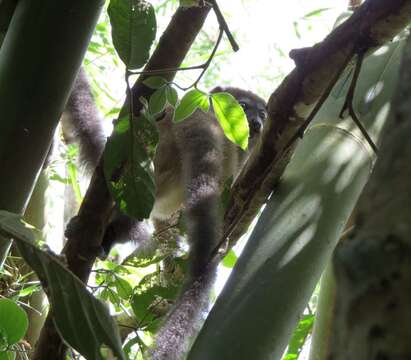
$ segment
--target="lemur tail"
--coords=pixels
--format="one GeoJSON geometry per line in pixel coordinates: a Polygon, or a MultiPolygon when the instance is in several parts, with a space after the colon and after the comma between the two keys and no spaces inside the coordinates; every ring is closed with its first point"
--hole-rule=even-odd
{"type": "Polygon", "coordinates": [[[75,142],[80,146],[80,158],[81,164],[85,166],[88,171],[93,171],[99,160],[103,152],[106,140],[104,134],[101,117],[95,103],[87,77],[83,68],[81,67],[74,84],[64,112],[62,118],[63,133],[68,143],[75,142]]]}
{"type": "MultiPolygon", "coordinates": [[[[103,153],[106,140],[103,129],[102,120],[96,105],[87,76],[83,68],[80,68],[61,120],[65,139],[69,143],[76,142],[79,146],[80,163],[86,168],[87,172],[92,173],[103,153]]],[[[145,250],[148,246],[151,236],[146,224],[133,219],[122,213],[116,206],[113,211],[112,218],[106,229],[103,239],[100,257],[105,258],[114,244],[132,241],[139,244],[139,249],[145,250]]]]}
{"type": "Polygon", "coordinates": [[[149,359],[154,360],[181,360],[187,354],[189,347],[193,342],[200,329],[208,309],[209,301],[209,296],[214,280],[215,271],[213,270],[206,275],[202,276],[195,280],[183,291],[181,296],[162,326],[156,335],[156,339],[155,348],[151,349],[149,353],[149,359]]]}
{"type": "Polygon", "coordinates": [[[151,351],[151,359],[156,360],[178,360],[183,359],[189,344],[197,334],[202,323],[201,318],[208,309],[210,291],[215,279],[215,265],[209,263],[211,254],[218,240],[221,231],[220,218],[220,189],[222,173],[223,153],[223,141],[224,137],[217,121],[213,122],[209,115],[198,110],[192,117],[179,124],[176,130],[181,152],[186,193],[185,212],[187,219],[187,230],[190,247],[190,267],[188,281],[170,314],[156,336],[156,348],[151,351]]]}

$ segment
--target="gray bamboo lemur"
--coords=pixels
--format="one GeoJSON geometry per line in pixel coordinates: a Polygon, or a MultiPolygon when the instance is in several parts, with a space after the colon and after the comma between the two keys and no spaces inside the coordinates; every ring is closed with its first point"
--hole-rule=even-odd
{"type": "MultiPolygon", "coordinates": [[[[159,140],[154,161],[156,190],[155,203],[151,215],[154,224],[166,221],[184,205],[190,249],[191,266],[187,282],[179,298],[156,336],[156,344],[150,355],[153,360],[180,360],[186,351],[188,342],[196,333],[202,313],[207,308],[209,291],[214,279],[214,267],[209,267],[208,263],[211,252],[217,244],[221,230],[220,194],[225,179],[237,175],[248,154],[226,138],[212,111],[207,113],[197,110],[187,119],[177,124],[172,121],[172,110],[168,109],[164,118],[157,122],[159,133],[159,140]]],[[[102,151],[104,144],[100,122],[84,72],[80,71],[62,121],[68,122],[76,139],[80,144],[81,158],[87,163],[94,167],[102,151]]],[[[224,88],[216,87],[211,93],[224,91],[234,96],[244,109],[250,127],[249,151],[258,139],[267,114],[265,101],[251,92],[231,87],[224,88]]],[[[141,224],[118,213],[108,227],[102,243],[103,249],[107,254],[114,244],[131,240],[138,241],[145,241],[147,235],[141,229],[141,224]]]]}
{"type": "Polygon", "coordinates": [[[183,358],[189,343],[197,332],[202,314],[207,308],[210,290],[213,283],[215,270],[214,264],[209,265],[210,256],[218,241],[221,231],[220,195],[224,181],[230,177],[237,175],[248,154],[260,136],[263,124],[267,116],[265,101],[251,92],[231,87],[224,88],[218,87],[211,91],[212,93],[224,91],[234,96],[244,109],[250,127],[249,148],[246,153],[226,138],[212,111],[205,113],[199,110],[182,122],[176,124],[172,120],[172,112],[168,111],[164,119],[157,123],[160,136],[154,161],[156,190],[156,199],[151,215],[152,220],[166,220],[184,204],[190,250],[190,268],[189,277],[179,298],[156,336],[155,346],[150,354],[152,360],[179,360],[183,358]]]}

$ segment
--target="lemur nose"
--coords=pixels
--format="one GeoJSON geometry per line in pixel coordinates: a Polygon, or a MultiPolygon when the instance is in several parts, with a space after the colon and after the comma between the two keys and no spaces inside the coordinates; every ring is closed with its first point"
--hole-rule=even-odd
{"type": "Polygon", "coordinates": [[[262,126],[262,124],[257,120],[256,120],[252,122],[252,130],[255,132],[259,132],[262,126]]]}

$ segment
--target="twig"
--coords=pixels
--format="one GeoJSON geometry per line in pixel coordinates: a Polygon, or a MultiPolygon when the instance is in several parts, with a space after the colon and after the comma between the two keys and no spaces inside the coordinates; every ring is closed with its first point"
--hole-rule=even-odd
{"type": "Polygon", "coordinates": [[[226,34],[232,48],[235,53],[239,50],[239,46],[235,40],[231,32],[228,27],[228,25],[216,1],[217,0],[212,0],[208,1],[210,2],[215,13],[220,27],[226,34]]]}
{"type": "MultiPolygon", "coordinates": [[[[190,66],[191,67],[169,68],[164,69],[152,70],[135,71],[128,69],[127,72],[127,78],[132,75],[152,75],[168,73],[172,73],[177,71],[181,71],[196,70],[202,69],[202,71],[198,78],[197,78],[193,84],[187,87],[182,87],[175,83],[173,84],[180,89],[184,91],[196,86],[208,68],[215,55],[215,54],[222,39],[222,36],[224,31],[222,27],[220,26],[219,34],[218,38],[210,55],[206,62],[200,65],[190,66]]],[[[129,91],[128,79],[127,81],[127,91],[129,91]]]]}
{"type": "Polygon", "coordinates": [[[347,110],[352,119],[363,135],[373,150],[377,154],[379,150],[364,127],[361,122],[358,118],[354,110],[353,106],[353,102],[355,91],[356,86],[362,65],[364,57],[364,51],[359,51],[357,54],[357,59],[355,68],[352,80],[343,106],[338,117],[343,118],[343,114],[345,110],[347,110]]]}
{"type": "Polygon", "coordinates": [[[193,87],[196,87],[199,82],[204,74],[205,73],[214,57],[222,38],[223,33],[223,29],[220,27],[219,35],[214,47],[208,59],[204,65],[203,69],[199,76],[198,77],[192,85],[182,89],[183,90],[187,90],[193,87]]]}

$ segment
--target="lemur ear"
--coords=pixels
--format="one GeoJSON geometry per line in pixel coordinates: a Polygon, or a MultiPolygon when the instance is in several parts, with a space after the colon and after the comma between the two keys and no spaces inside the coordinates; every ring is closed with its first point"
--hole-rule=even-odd
{"type": "Polygon", "coordinates": [[[224,88],[220,86],[218,86],[214,88],[209,92],[211,93],[224,92],[224,88]]]}

